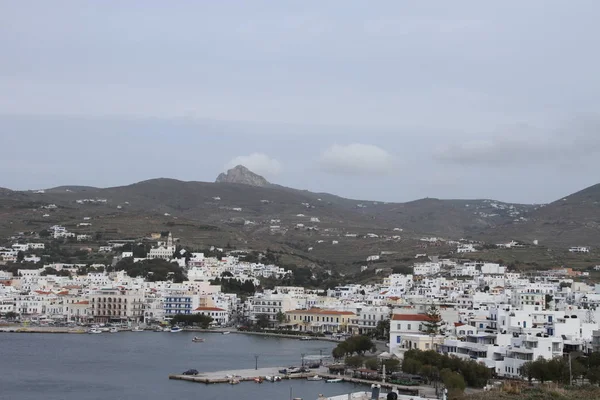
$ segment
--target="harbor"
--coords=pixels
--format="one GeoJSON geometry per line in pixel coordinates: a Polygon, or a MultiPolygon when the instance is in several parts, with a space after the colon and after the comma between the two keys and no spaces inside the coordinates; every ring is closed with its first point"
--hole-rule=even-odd
{"type": "Polygon", "coordinates": [[[258,383],[269,382],[275,382],[293,379],[315,380],[327,382],[332,384],[344,382],[359,385],[369,386],[376,384],[385,389],[392,390],[399,394],[429,398],[436,398],[434,387],[421,385],[417,386],[404,386],[386,382],[366,380],[345,375],[337,375],[329,373],[326,367],[322,367],[303,373],[299,373],[287,374],[282,371],[287,367],[269,367],[263,368],[236,370],[228,370],[212,372],[201,372],[196,375],[176,374],[169,375],[169,380],[179,380],[183,381],[207,384],[228,384],[244,382],[254,382],[258,383]]]}

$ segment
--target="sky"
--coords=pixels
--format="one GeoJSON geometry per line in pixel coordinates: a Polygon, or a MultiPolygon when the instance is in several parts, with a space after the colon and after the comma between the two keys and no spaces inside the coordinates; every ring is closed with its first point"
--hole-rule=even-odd
{"type": "Polygon", "coordinates": [[[423,198],[488,198],[511,202],[546,203],[600,182],[600,64],[598,50],[600,1],[512,0],[493,2],[459,0],[422,2],[333,0],[325,2],[291,1],[176,1],[0,0],[0,186],[18,190],[47,188],[61,185],[118,186],[158,177],[211,182],[222,171],[240,163],[277,184],[360,199],[407,201],[423,198]]]}

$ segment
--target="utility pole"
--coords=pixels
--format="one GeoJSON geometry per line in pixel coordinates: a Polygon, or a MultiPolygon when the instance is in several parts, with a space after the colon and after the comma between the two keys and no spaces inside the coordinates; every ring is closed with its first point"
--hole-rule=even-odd
{"type": "Polygon", "coordinates": [[[258,368],[258,361],[259,355],[257,354],[254,355],[255,359],[255,370],[259,369],[258,368]]]}
{"type": "Polygon", "coordinates": [[[571,356],[571,352],[568,353],[569,357],[569,364],[570,380],[570,386],[572,386],[572,367],[571,356]]]}

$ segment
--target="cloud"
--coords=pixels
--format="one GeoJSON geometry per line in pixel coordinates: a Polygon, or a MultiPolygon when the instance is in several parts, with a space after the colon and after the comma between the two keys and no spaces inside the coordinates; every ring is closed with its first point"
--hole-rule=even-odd
{"type": "Polygon", "coordinates": [[[337,174],[356,175],[381,174],[389,173],[393,163],[392,156],[386,151],[374,145],[354,143],[355,144],[341,145],[335,144],[323,152],[320,159],[320,163],[321,167],[324,171],[337,174]]]}
{"type": "Polygon", "coordinates": [[[282,167],[279,161],[270,157],[263,153],[254,153],[244,156],[238,156],[231,160],[226,164],[225,169],[229,169],[241,164],[253,172],[254,172],[260,175],[271,176],[278,175],[281,171],[282,167]]]}
{"type": "Polygon", "coordinates": [[[576,163],[588,157],[597,155],[600,151],[600,124],[593,120],[583,120],[574,122],[568,126],[555,131],[546,131],[530,127],[522,127],[514,128],[502,136],[498,135],[487,139],[467,140],[436,148],[433,155],[436,160],[447,163],[467,166],[471,165],[500,167],[513,166],[524,166],[538,164],[576,163]]]}

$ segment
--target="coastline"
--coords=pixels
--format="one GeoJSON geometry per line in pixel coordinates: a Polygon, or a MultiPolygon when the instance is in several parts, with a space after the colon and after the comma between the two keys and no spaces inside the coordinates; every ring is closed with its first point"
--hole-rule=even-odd
{"type": "MultiPolygon", "coordinates": [[[[87,333],[87,329],[82,327],[80,328],[56,327],[43,327],[31,326],[27,327],[20,325],[16,325],[14,326],[0,326],[0,333],[35,333],[64,334],[83,334],[87,333]]],[[[197,328],[184,328],[184,332],[193,332],[217,334],[223,334],[223,332],[229,332],[232,334],[242,334],[259,336],[276,337],[301,340],[303,336],[264,332],[239,331],[235,330],[228,331],[224,330],[205,329],[197,328]]],[[[325,337],[312,337],[311,335],[310,340],[317,340],[333,342],[339,342],[339,340],[325,337]]],[[[118,333],[127,332],[130,330],[122,330],[118,333]]],[[[152,331],[149,328],[148,331],[152,331]]]]}

